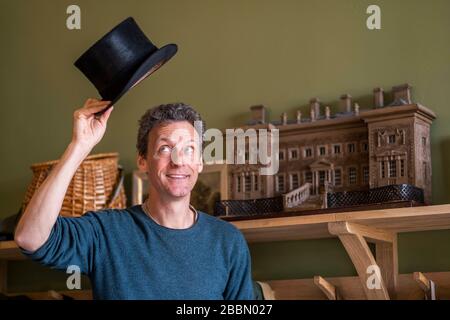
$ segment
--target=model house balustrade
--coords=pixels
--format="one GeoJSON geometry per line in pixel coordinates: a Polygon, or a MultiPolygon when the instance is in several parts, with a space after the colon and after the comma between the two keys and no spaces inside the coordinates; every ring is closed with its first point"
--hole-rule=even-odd
{"type": "Polygon", "coordinates": [[[296,207],[305,202],[310,196],[311,184],[309,183],[305,183],[305,184],[298,188],[293,190],[288,193],[283,195],[283,204],[285,208],[291,208],[296,207]]]}

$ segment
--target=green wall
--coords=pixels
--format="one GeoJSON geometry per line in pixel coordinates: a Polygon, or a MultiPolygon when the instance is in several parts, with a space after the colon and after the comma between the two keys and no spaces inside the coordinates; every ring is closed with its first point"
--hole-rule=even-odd
{"type": "MultiPolygon", "coordinates": [[[[93,153],[115,151],[121,154],[121,162],[127,169],[127,186],[130,193],[130,172],[135,166],[135,140],[138,118],[148,108],[157,104],[176,101],[185,101],[197,107],[210,127],[224,128],[241,124],[249,117],[248,106],[263,102],[270,110],[271,118],[276,120],[281,112],[287,111],[291,117],[300,106],[304,112],[310,98],[317,96],[324,102],[335,107],[340,94],[349,93],[364,107],[370,107],[370,93],[375,86],[382,86],[388,91],[394,85],[407,82],[413,85],[413,99],[438,113],[432,129],[433,189],[433,204],[450,203],[450,131],[447,124],[450,119],[449,97],[450,73],[449,18],[450,0],[393,0],[387,1],[345,0],[231,0],[85,1],[49,1],[0,0],[0,22],[1,50],[0,95],[2,102],[0,110],[0,218],[17,212],[31,177],[30,164],[59,158],[71,138],[71,118],[73,111],[89,97],[98,97],[94,88],[73,65],[74,60],[97,39],[126,16],[133,16],[148,35],[159,46],[172,41],[179,45],[179,52],[171,62],[123,98],[116,106],[103,141],[96,148],[93,153]],[[65,26],[66,9],[69,4],[79,4],[82,12],[82,30],[68,31],[65,26]],[[382,30],[370,31],[366,28],[366,8],[371,4],[378,4],[382,11],[382,30]]],[[[349,275],[355,272],[342,246],[334,239],[251,245],[254,275],[258,279],[275,279],[310,277],[316,274],[327,276],[349,275]]],[[[450,270],[450,231],[403,234],[399,238],[400,272],[450,270]]],[[[30,287],[44,289],[48,281],[64,286],[61,274],[43,272],[31,262],[10,262],[10,289],[20,291],[30,287]]]]}

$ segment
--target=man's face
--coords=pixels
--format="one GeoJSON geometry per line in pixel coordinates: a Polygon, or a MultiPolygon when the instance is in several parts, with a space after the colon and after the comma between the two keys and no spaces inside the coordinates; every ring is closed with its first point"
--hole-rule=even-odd
{"type": "Polygon", "coordinates": [[[145,158],[138,156],[138,162],[139,168],[143,171],[148,172],[149,181],[151,188],[163,197],[173,198],[177,198],[189,196],[197,180],[198,174],[203,168],[201,157],[200,138],[193,126],[188,121],[175,121],[161,124],[153,128],[149,134],[147,154],[145,158]]]}

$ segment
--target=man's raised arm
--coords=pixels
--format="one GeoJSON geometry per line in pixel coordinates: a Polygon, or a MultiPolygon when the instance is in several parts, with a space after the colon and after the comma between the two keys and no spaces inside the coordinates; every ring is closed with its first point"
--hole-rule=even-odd
{"type": "Polygon", "coordinates": [[[42,185],[36,191],[23,214],[17,226],[15,233],[15,241],[19,247],[28,251],[33,252],[40,248],[48,238],[60,212],[65,195],[72,178],[80,164],[84,160],[94,147],[102,138],[105,132],[108,119],[113,109],[112,106],[100,116],[96,118],[95,113],[101,111],[107,107],[109,101],[100,101],[96,99],[88,99],[82,108],[74,112],[72,140],[65,151],[60,160],[54,167],[42,185]]]}

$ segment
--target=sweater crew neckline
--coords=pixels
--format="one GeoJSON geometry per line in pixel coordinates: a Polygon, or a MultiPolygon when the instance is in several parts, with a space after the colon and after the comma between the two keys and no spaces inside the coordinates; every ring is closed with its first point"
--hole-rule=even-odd
{"type": "Polygon", "coordinates": [[[147,215],[143,208],[143,207],[142,203],[139,207],[140,213],[143,214],[145,219],[149,221],[151,225],[152,225],[156,228],[163,231],[173,233],[186,233],[195,231],[198,227],[201,217],[201,212],[198,212],[194,207],[190,205],[190,207],[196,214],[196,219],[194,223],[190,226],[187,228],[178,229],[174,228],[170,228],[159,224],[151,217],[147,215]]]}

